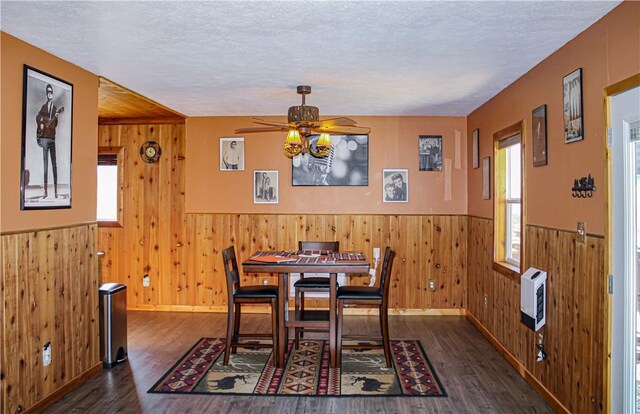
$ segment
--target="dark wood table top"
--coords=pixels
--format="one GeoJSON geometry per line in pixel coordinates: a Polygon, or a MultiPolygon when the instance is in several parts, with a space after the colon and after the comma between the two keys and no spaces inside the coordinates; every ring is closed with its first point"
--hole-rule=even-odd
{"type": "Polygon", "coordinates": [[[244,272],[253,273],[281,273],[304,272],[341,273],[368,273],[370,265],[363,253],[359,252],[317,252],[299,251],[295,250],[293,251],[264,251],[255,253],[242,263],[244,272]],[[275,257],[282,257],[281,262],[262,262],[260,258],[267,259],[275,257]]]}

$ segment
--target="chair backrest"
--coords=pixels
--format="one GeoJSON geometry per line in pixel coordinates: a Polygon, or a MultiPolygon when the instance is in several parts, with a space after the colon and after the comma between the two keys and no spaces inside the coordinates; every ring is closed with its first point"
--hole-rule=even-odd
{"type": "Polygon", "coordinates": [[[389,285],[390,287],[389,279],[391,278],[391,274],[392,266],[395,255],[395,251],[390,248],[391,247],[386,247],[383,263],[381,271],[380,282],[380,293],[382,293],[383,297],[388,297],[389,285]]]}
{"type": "Polygon", "coordinates": [[[230,302],[236,289],[240,286],[238,265],[235,254],[235,250],[233,246],[231,246],[226,249],[222,250],[222,255],[223,259],[227,285],[228,297],[230,302]]]}
{"type": "Polygon", "coordinates": [[[335,252],[339,252],[339,241],[299,241],[298,246],[299,250],[307,251],[310,250],[325,250],[335,252]]]}

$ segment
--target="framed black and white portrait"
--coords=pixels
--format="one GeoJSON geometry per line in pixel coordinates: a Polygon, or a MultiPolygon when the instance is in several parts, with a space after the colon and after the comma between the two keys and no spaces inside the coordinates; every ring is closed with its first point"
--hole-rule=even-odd
{"type": "Polygon", "coordinates": [[[72,136],[73,88],[72,84],[54,76],[25,65],[23,83],[23,118],[21,160],[21,209],[50,209],[71,207],[72,136]]]}
{"type": "Polygon", "coordinates": [[[383,169],[383,202],[408,202],[409,189],[408,176],[408,169],[383,169]]]}
{"type": "MultiPolygon", "coordinates": [[[[368,186],[369,154],[369,135],[331,135],[332,150],[327,157],[316,157],[308,153],[296,155],[292,160],[292,186],[368,186]]],[[[309,135],[309,146],[314,147],[320,135],[309,135]]]]}
{"type": "Polygon", "coordinates": [[[542,105],[532,111],[532,117],[533,163],[534,167],[547,165],[547,134],[546,111],[546,105],[542,105]]]}
{"type": "Polygon", "coordinates": [[[278,204],[279,200],[278,187],[278,170],[256,170],[254,173],[254,204],[278,204]]]}
{"type": "Polygon", "coordinates": [[[244,137],[233,137],[231,138],[220,138],[220,171],[242,171],[245,169],[244,160],[244,137]]]}
{"type": "Polygon", "coordinates": [[[582,94],[582,71],[580,67],[563,78],[563,98],[564,120],[564,133],[565,143],[570,143],[584,139],[583,107],[582,94]]]}
{"type": "Polygon", "coordinates": [[[482,198],[485,200],[491,200],[491,169],[490,156],[482,158],[482,198]]]}
{"type": "Polygon", "coordinates": [[[419,135],[419,171],[442,171],[442,136],[436,135],[419,135]]]}
{"type": "Polygon", "coordinates": [[[477,127],[472,133],[472,168],[476,169],[479,168],[479,130],[477,127]]]}

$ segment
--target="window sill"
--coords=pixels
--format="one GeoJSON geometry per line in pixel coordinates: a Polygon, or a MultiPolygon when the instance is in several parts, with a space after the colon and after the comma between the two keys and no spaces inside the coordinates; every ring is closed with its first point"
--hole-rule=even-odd
{"type": "Polygon", "coordinates": [[[513,280],[519,283],[520,281],[520,269],[519,267],[506,262],[496,262],[494,261],[492,265],[492,269],[497,272],[512,279],[513,280]]]}
{"type": "Polygon", "coordinates": [[[99,228],[121,228],[124,226],[118,221],[98,221],[97,223],[99,228]]]}

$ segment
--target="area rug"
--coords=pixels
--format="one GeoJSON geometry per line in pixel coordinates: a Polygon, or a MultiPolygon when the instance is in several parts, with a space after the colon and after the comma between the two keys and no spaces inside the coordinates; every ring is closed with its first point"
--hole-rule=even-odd
{"type": "Polygon", "coordinates": [[[150,389],[149,393],[169,393],[303,396],[404,396],[445,397],[446,393],[419,341],[415,340],[391,340],[393,367],[387,369],[383,349],[363,350],[343,349],[341,368],[334,369],[330,368],[328,340],[301,340],[299,349],[294,349],[292,340],[288,345],[284,368],[274,368],[272,351],[268,348],[237,348],[237,353],[231,355],[228,366],[223,366],[225,339],[211,338],[202,338],[150,389]]]}

